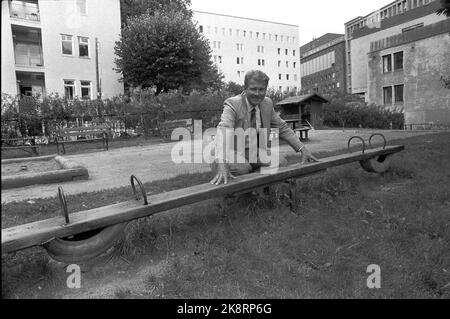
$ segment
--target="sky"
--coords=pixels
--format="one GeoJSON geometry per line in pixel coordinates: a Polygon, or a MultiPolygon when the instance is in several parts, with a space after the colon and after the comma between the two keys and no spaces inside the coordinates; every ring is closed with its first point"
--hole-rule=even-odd
{"type": "Polygon", "coordinates": [[[344,27],[344,23],[349,21],[359,16],[364,16],[394,1],[392,0],[191,0],[191,9],[195,10],[243,17],[297,25],[299,26],[299,32],[300,46],[312,41],[313,37],[317,38],[327,33],[345,33],[344,27]]]}

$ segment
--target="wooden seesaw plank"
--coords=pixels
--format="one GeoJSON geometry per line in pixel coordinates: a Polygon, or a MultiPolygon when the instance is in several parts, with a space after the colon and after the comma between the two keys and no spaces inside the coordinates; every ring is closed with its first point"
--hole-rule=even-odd
{"type": "Polygon", "coordinates": [[[324,158],[320,162],[301,165],[297,164],[286,167],[279,168],[266,174],[256,173],[240,176],[236,180],[232,180],[226,185],[212,185],[207,183],[154,195],[148,197],[149,205],[143,205],[143,201],[132,200],[116,204],[70,214],[70,224],[66,225],[63,215],[57,217],[4,229],[2,229],[2,250],[6,253],[42,244],[54,238],[61,238],[95,229],[113,225],[152,215],[157,213],[204,200],[275,184],[291,178],[297,178],[313,174],[324,170],[328,168],[379,156],[392,154],[403,150],[404,146],[389,146],[384,149],[380,148],[368,150],[363,154],[359,152],[324,158]]]}

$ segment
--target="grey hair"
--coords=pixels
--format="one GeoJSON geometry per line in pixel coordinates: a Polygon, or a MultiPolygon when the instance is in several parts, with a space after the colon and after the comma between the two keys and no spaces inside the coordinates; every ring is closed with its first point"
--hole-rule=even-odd
{"type": "Polygon", "coordinates": [[[245,74],[244,87],[247,88],[250,81],[251,80],[253,80],[257,82],[265,83],[266,87],[268,85],[270,78],[263,72],[259,70],[250,70],[245,74]]]}

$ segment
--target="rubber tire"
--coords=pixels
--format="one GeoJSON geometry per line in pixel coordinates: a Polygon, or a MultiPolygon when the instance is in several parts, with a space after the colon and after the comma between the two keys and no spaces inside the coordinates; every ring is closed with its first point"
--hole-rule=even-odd
{"type": "Polygon", "coordinates": [[[86,239],[78,240],[70,240],[61,238],[57,238],[43,245],[44,247],[52,258],[58,261],[66,263],[71,263],[84,262],[94,258],[100,255],[116,244],[118,240],[122,238],[127,223],[122,223],[100,229],[102,230],[86,239]]]}
{"type": "Polygon", "coordinates": [[[390,165],[390,158],[382,155],[376,158],[373,158],[366,160],[359,161],[364,170],[374,173],[382,173],[388,170],[390,165]]]}

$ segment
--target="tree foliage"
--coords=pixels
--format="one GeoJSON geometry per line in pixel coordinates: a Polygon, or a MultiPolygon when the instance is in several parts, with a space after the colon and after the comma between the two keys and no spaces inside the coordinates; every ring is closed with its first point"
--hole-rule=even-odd
{"type": "Polygon", "coordinates": [[[121,19],[123,25],[127,25],[127,19],[133,17],[138,16],[145,13],[149,11],[151,15],[152,14],[157,11],[164,12],[169,12],[173,11],[181,13],[190,19],[192,16],[192,11],[188,8],[191,4],[191,0],[120,0],[121,12],[121,19]]]}
{"type": "Polygon", "coordinates": [[[120,41],[116,41],[115,52],[117,57],[115,61],[117,71],[122,73],[124,81],[134,87],[150,88],[156,86],[156,94],[174,89],[181,89],[188,92],[194,89],[203,89],[213,86],[220,86],[221,76],[211,61],[211,51],[208,41],[200,35],[193,22],[180,12],[172,11],[167,12],[161,11],[152,12],[149,10],[144,14],[127,19],[129,24],[123,27],[120,41]]]}
{"type": "Polygon", "coordinates": [[[446,16],[446,17],[450,17],[450,0],[440,0],[441,6],[441,8],[437,10],[437,14],[440,15],[442,14],[446,16]]]}

